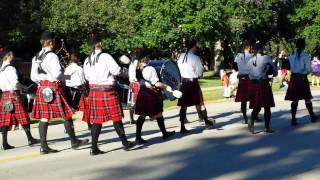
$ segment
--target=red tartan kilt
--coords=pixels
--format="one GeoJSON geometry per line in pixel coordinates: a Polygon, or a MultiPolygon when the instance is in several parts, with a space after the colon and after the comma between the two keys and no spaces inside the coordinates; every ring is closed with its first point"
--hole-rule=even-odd
{"type": "Polygon", "coordinates": [[[89,121],[87,116],[88,115],[84,113],[87,107],[88,107],[87,96],[86,98],[83,94],[80,99],[79,106],[80,106],[79,111],[82,111],[83,113],[82,121],[84,121],[88,123],[89,121]]]}
{"type": "Polygon", "coordinates": [[[197,105],[204,105],[203,95],[199,84],[197,80],[193,81],[182,81],[182,84],[180,90],[183,94],[182,96],[178,101],[178,102],[177,106],[186,107],[197,105]]]}
{"type": "Polygon", "coordinates": [[[248,84],[249,96],[250,105],[248,106],[252,109],[255,109],[263,107],[275,107],[275,104],[271,87],[268,80],[264,80],[256,81],[250,80],[248,84]]]}
{"type": "Polygon", "coordinates": [[[136,102],[140,88],[140,83],[138,82],[130,82],[129,86],[133,89],[133,102],[136,103],[136,102]]]}
{"type": "Polygon", "coordinates": [[[163,112],[163,96],[161,92],[150,88],[144,87],[146,86],[141,86],[137,99],[135,109],[135,114],[137,114],[143,116],[149,116],[151,117],[163,112]]]}
{"type": "Polygon", "coordinates": [[[101,88],[99,89],[106,87],[105,85],[89,85],[90,91],[89,89],[89,94],[87,98],[87,105],[84,111],[84,114],[83,121],[97,124],[102,124],[105,122],[110,121],[110,120],[114,122],[121,121],[122,119],[122,113],[118,96],[118,94],[115,87],[111,87],[108,89],[104,91],[99,91],[91,89],[94,88],[101,88]]]}
{"type": "Polygon", "coordinates": [[[25,108],[23,105],[22,100],[20,96],[14,93],[6,92],[4,92],[0,101],[0,127],[4,126],[8,126],[20,124],[22,125],[29,124],[30,120],[27,113],[25,108]],[[7,100],[11,100],[14,106],[13,112],[7,112],[2,110],[2,106],[4,102],[9,101],[7,100]]]}
{"type": "Polygon", "coordinates": [[[45,119],[60,118],[68,119],[72,118],[74,111],[68,103],[65,97],[62,89],[62,85],[60,82],[40,81],[40,85],[37,89],[35,98],[31,117],[36,119],[47,118],[45,119]],[[42,97],[42,90],[47,87],[51,88],[51,89],[56,88],[58,89],[53,92],[54,93],[54,97],[52,101],[53,102],[47,103],[45,102],[42,97]]]}
{"type": "Polygon", "coordinates": [[[244,79],[240,79],[235,100],[235,102],[245,102],[249,101],[248,93],[248,89],[249,83],[250,80],[244,79]]]}
{"type": "Polygon", "coordinates": [[[311,92],[309,82],[307,78],[307,76],[298,75],[296,74],[292,74],[290,80],[289,84],[285,98],[285,100],[295,101],[302,100],[306,99],[309,100],[313,98],[311,92]]]}

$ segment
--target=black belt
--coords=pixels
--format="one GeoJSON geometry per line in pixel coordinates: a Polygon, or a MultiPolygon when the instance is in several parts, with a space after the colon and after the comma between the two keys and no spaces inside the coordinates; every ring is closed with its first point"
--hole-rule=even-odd
{"type": "Polygon", "coordinates": [[[2,93],[9,93],[20,94],[20,91],[18,90],[13,90],[11,91],[2,91],[2,93]]]}
{"type": "Polygon", "coordinates": [[[291,75],[303,77],[307,77],[307,74],[295,73],[291,73],[291,75]]]}
{"type": "Polygon", "coordinates": [[[240,74],[238,75],[238,79],[248,80],[249,79],[249,75],[247,74],[244,75],[240,74]]]}
{"type": "Polygon", "coordinates": [[[198,78],[182,78],[182,82],[194,82],[198,81],[198,78]]]}

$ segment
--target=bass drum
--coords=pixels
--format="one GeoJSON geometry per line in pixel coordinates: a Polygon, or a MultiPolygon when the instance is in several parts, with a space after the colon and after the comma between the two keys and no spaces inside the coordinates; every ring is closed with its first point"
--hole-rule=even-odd
{"type": "MultiPolygon", "coordinates": [[[[150,62],[149,60],[148,66],[151,66],[155,68],[160,79],[160,81],[170,86],[175,90],[179,90],[181,85],[181,77],[179,69],[177,65],[174,61],[168,60],[151,60],[150,62]]],[[[172,101],[176,99],[172,94],[166,91],[164,91],[164,94],[166,98],[172,101]]]]}

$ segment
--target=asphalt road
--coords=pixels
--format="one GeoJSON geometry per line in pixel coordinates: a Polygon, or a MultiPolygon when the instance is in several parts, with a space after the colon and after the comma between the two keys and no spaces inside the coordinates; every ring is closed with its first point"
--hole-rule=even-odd
{"type": "MultiPolygon", "coordinates": [[[[89,155],[89,146],[76,150],[70,149],[70,143],[62,124],[49,126],[48,137],[51,147],[62,151],[56,154],[44,155],[39,155],[39,146],[33,147],[28,147],[26,137],[23,131],[9,132],[9,143],[17,147],[12,150],[0,151],[0,180],[21,179],[69,179],[83,180],[88,179],[134,179],[138,180],[147,179],[224,179],[228,180],[249,179],[320,179],[320,123],[310,123],[309,117],[304,102],[300,102],[297,115],[300,125],[294,128],[290,127],[290,102],[284,101],[284,94],[275,95],[276,107],[272,109],[272,122],[271,126],[276,132],[270,135],[263,134],[263,123],[258,123],[256,128],[258,133],[253,135],[248,133],[246,125],[241,124],[240,104],[235,103],[231,100],[222,102],[207,104],[208,116],[216,121],[215,129],[203,130],[204,124],[197,121],[197,116],[194,108],[188,109],[188,119],[193,122],[187,124],[187,128],[192,130],[189,135],[182,135],[178,133],[172,138],[166,141],[162,140],[161,134],[155,121],[146,121],[143,130],[143,137],[149,142],[144,146],[138,147],[128,152],[121,150],[121,144],[115,133],[112,123],[105,124],[100,137],[100,148],[108,153],[93,157],[89,155]]],[[[165,110],[166,125],[169,130],[179,131],[178,109],[165,110]]],[[[75,121],[77,135],[82,138],[90,138],[85,122],[75,121]]],[[[134,140],[135,134],[135,126],[128,124],[128,116],[124,118],[126,132],[130,140],[134,140]]],[[[315,112],[320,115],[320,91],[313,90],[315,112]]],[[[38,128],[32,128],[33,135],[38,138],[38,128]]],[[[264,117],[260,113],[260,118],[264,117]]]]}

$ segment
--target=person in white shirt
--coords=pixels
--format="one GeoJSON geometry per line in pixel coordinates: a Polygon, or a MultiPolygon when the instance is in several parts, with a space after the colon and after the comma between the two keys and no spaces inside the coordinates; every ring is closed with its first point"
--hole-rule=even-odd
{"type": "MultiPolygon", "coordinates": [[[[129,82],[130,82],[129,86],[132,88],[133,92],[133,103],[137,103],[136,102],[140,87],[140,84],[137,79],[136,74],[137,69],[138,61],[137,59],[133,59],[130,63],[128,72],[129,78],[129,82]]],[[[130,110],[130,123],[132,124],[136,124],[136,121],[134,119],[134,110],[130,110]]]]}
{"type": "Polygon", "coordinates": [[[91,41],[93,49],[92,53],[86,59],[84,63],[84,72],[85,78],[89,84],[89,92],[87,100],[87,107],[84,112],[84,116],[83,120],[89,121],[88,123],[92,124],[91,131],[92,139],[91,146],[90,155],[94,156],[95,155],[103,154],[104,152],[99,149],[97,145],[99,136],[101,132],[102,124],[108,121],[112,121],[115,129],[123,145],[123,149],[127,151],[128,150],[135,146],[135,143],[128,141],[125,133],[122,121],[122,111],[121,109],[117,91],[116,90],[116,76],[120,75],[121,71],[120,67],[113,58],[110,54],[102,52],[102,46],[101,39],[96,35],[92,37],[91,41]]]}
{"type": "Polygon", "coordinates": [[[296,113],[298,105],[298,100],[305,100],[305,105],[309,112],[310,116],[311,122],[316,122],[318,117],[315,114],[313,110],[313,105],[311,99],[313,98],[311,93],[310,88],[309,82],[307,76],[311,71],[311,60],[309,55],[304,52],[305,44],[305,40],[300,38],[296,43],[296,51],[290,54],[289,58],[291,75],[289,84],[285,98],[285,100],[292,101],[291,106],[291,114],[292,116],[291,125],[294,126],[298,125],[296,117],[296,113]]]}
{"type": "Polygon", "coordinates": [[[214,124],[210,121],[208,119],[206,108],[204,104],[204,101],[201,89],[198,80],[198,78],[202,76],[204,69],[200,57],[195,54],[199,48],[195,40],[190,40],[186,42],[187,50],[185,53],[181,53],[179,57],[177,62],[180,72],[182,79],[182,84],[180,90],[183,94],[181,99],[179,99],[177,105],[181,107],[179,115],[180,116],[181,128],[180,133],[186,133],[190,132],[185,128],[185,123],[187,107],[195,105],[200,111],[201,118],[203,119],[206,125],[205,128],[210,129],[214,124]]]}
{"type": "Polygon", "coordinates": [[[79,108],[79,103],[82,93],[82,91],[84,87],[86,82],[84,77],[83,68],[78,65],[79,61],[78,56],[74,53],[70,54],[70,59],[68,64],[64,72],[65,82],[67,87],[67,91],[66,95],[69,101],[69,103],[73,108],[78,110],[79,108]]]}
{"type": "Polygon", "coordinates": [[[64,81],[63,75],[63,71],[60,65],[58,56],[52,51],[54,44],[54,37],[53,33],[49,32],[42,33],[40,42],[42,46],[42,50],[34,57],[32,61],[31,74],[31,80],[38,84],[33,108],[31,117],[36,119],[40,119],[39,128],[41,148],[40,149],[40,153],[43,154],[55,153],[59,150],[52,149],[48,146],[47,141],[47,133],[49,120],[53,118],[63,118],[66,131],[71,141],[71,147],[75,149],[81,146],[88,144],[88,139],[80,140],[76,137],[72,118],[73,110],[68,103],[65,97],[64,93],[62,89],[62,81],[64,81]]]}
{"type": "Polygon", "coordinates": [[[264,108],[265,133],[273,133],[274,131],[270,128],[271,112],[271,107],[275,106],[272,90],[268,79],[268,75],[274,75],[276,71],[274,64],[270,56],[263,55],[263,47],[260,43],[256,45],[255,53],[252,57],[248,62],[248,68],[249,76],[250,80],[248,84],[249,106],[250,109],[253,109],[251,118],[248,124],[248,128],[251,133],[254,134],[254,121],[261,108],[264,108]]]}
{"type": "Polygon", "coordinates": [[[142,52],[139,58],[137,79],[139,80],[140,84],[140,89],[138,94],[136,103],[135,114],[139,115],[136,125],[137,129],[136,130],[136,140],[137,144],[143,144],[147,142],[141,137],[141,133],[143,125],[145,121],[146,115],[153,119],[156,119],[159,127],[163,135],[163,139],[165,140],[175,134],[175,131],[168,132],[165,127],[164,118],[162,114],[163,110],[163,99],[162,90],[165,90],[169,92],[173,92],[173,89],[168,85],[161,82],[160,81],[155,68],[147,65],[149,61],[149,57],[147,52],[142,52]]]}
{"type": "Polygon", "coordinates": [[[38,139],[34,139],[30,131],[30,120],[23,104],[21,96],[20,91],[28,89],[28,88],[20,83],[17,74],[16,68],[11,65],[11,63],[14,59],[14,54],[10,51],[4,53],[4,55],[0,61],[0,88],[2,92],[0,96],[0,127],[2,130],[2,144],[1,149],[4,150],[12,149],[15,147],[8,144],[7,137],[9,126],[14,125],[17,123],[22,126],[27,136],[28,140],[28,145],[31,146],[40,142],[38,139]]]}

